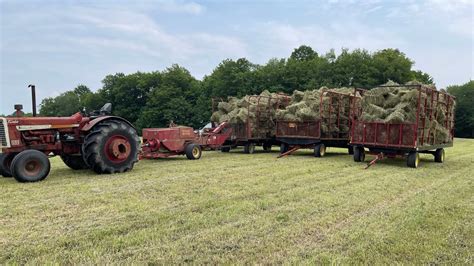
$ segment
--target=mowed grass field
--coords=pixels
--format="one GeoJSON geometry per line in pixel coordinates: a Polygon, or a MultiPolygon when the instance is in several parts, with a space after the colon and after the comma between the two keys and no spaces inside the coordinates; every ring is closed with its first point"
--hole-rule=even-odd
{"type": "Polygon", "coordinates": [[[275,159],[279,152],[265,153],[259,150],[254,155],[247,155],[238,150],[230,153],[205,152],[201,160],[189,161],[185,157],[139,162],[132,172],[119,175],[96,175],[89,171],[71,171],[57,158],[52,159],[52,172],[43,183],[21,184],[12,179],[0,178],[0,264],[11,263],[144,263],[235,263],[240,264],[253,263],[427,263],[474,264],[474,140],[456,139],[454,147],[446,150],[445,164],[434,163],[432,155],[423,155],[420,169],[407,168],[404,160],[385,160],[366,170],[342,149],[329,149],[326,158],[314,158],[309,150],[281,159],[275,159]]]}

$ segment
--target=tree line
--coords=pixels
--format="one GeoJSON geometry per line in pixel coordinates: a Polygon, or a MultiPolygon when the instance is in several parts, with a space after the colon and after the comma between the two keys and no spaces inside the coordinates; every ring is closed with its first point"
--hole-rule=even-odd
{"type": "MultiPolygon", "coordinates": [[[[102,82],[102,87],[95,92],[91,91],[87,86],[81,85],[56,97],[44,99],[41,103],[40,114],[46,116],[67,116],[84,109],[88,111],[99,109],[106,102],[112,103],[114,115],[124,117],[133,123],[140,129],[146,127],[160,127],[167,126],[171,120],[178,124],[193,126],[197,128],[209,121],[212,109],[211,98],[241,97],[250,94],[257,94],[265,90],[290,94],[295,90],[304,90],[318,88],[322,86],[334,87],[351,86],[370,88],[391,80],[400,83],[416,80],[429,84],[434,82],[429,74],[413,69],[414,62],[398,49],[385,49],[371,53],[362,49],[351,50],[343,49],[338,56],[333,49],[325,54],[319,54],[310,47],[303,45],[294,50],[288,58],[279,59],[275,58],[262,65],[255,64],[244,58],[235,60],[227,59],[221,62],[210,74],[199,80],[192,76],[190,72],[182,66],[174,65],[162,71],[140,72],[129,74],[118,73],[106,76],[102,82]]],[[[461,86],[453,86],[450,90],[456,92],[466,90],[461,86]]]]}

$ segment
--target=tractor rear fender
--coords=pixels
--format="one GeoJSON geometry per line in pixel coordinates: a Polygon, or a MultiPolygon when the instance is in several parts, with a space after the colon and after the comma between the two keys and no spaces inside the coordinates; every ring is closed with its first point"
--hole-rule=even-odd
{"type": "Polygon", "coordinates": [[[81,128],[81,131],[85,131],[85,132],[89,131],[97,124],[104,121],[111,120],[116,120],[124,122],[129,125],[136,130],[136,128],[127,120],[121,117],[113,116],[101,116],[90,121],[81,128]]]}

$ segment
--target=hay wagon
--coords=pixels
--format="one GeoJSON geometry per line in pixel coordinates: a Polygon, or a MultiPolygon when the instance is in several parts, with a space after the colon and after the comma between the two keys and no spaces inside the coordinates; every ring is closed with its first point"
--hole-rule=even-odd
{"type": "Polygon", "coordinates": [[[402,122],[396,123],[365,121],[361,115],[362,110],[358,109],[359,115],[354,116],[354,120],[352,124],[350,145],[352,145],[354,150],[353,156],[355,162],[364,162],[366,153],[377,156],[367,164],[367,168],[383,158],[406,157],[408,167],[416,168],[419,164],[420,158],[419,153],[433,154],[435,162],[443,163],[445,156],[444,148],[453,146],[454,120],[454,113],[455,97],[449,94],[424,85],[399,85],[398,88],[409,88],[417,91],[414,98],[416,110],[411,110],[416,117],[415,122],[402,122]],[[447,136],[440,136],[441,134],[434,129],[441,126],[447,130],[447,136]],[[437,121],[443,121],[441,124],[437,121]]]}
{"type": "Polygon", "coordinates": [[[359,103],[356,99],[361,97],[355,95],[360,95],[363,91],[359,89],[354,89],[354,93],[344,93],[332,91],[326,91],[320,94],[319,105],[319,118],[308,121],[299,121],[277,120],[276,140],[280,142],[280,157],[286,156],[300,149],[313,149],[315,158],[325,156],[327,147],[336,147],[347,148],[350,154],[353,152],[349,145],[351,124],[353,120],[352,117],[356,108],[355,104],[359,103]]]}
{"type": "MultiPolygon", "coordinates": [[[[278,97],[261,95],[255,95],[247,96],[247,99],[250,104],[245,108],[244,122],[239,122],[229,121],[229,124],[232,129],[232,134],[223,145],[221,149],[222,152],[228,152],[232,149],[240,146],[244,148],[244,153],[250,154],[254,153],[256,146],[262,146],[264,151],[270,151],[272,146],[281,144],[275,139],[275,112],[279,109],[284,108],[289,102],[289,96],[282,94],[278,94],[278,97]]],[[[213,103],[213,109],[214,111],[216,102],[214,98],[213,103]]]]}

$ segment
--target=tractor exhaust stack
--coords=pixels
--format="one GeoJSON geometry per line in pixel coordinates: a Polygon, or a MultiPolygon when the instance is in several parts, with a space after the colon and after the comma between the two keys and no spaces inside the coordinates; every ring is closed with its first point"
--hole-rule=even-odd
{"type": "Polygon", "coordinates": [[[35,85],[31,84],[27,86],[30,88],[31,88],[32,102],[32,109],[33,117],[36,117],[37,116],[36,107],[36,94],[35,85]]]}

